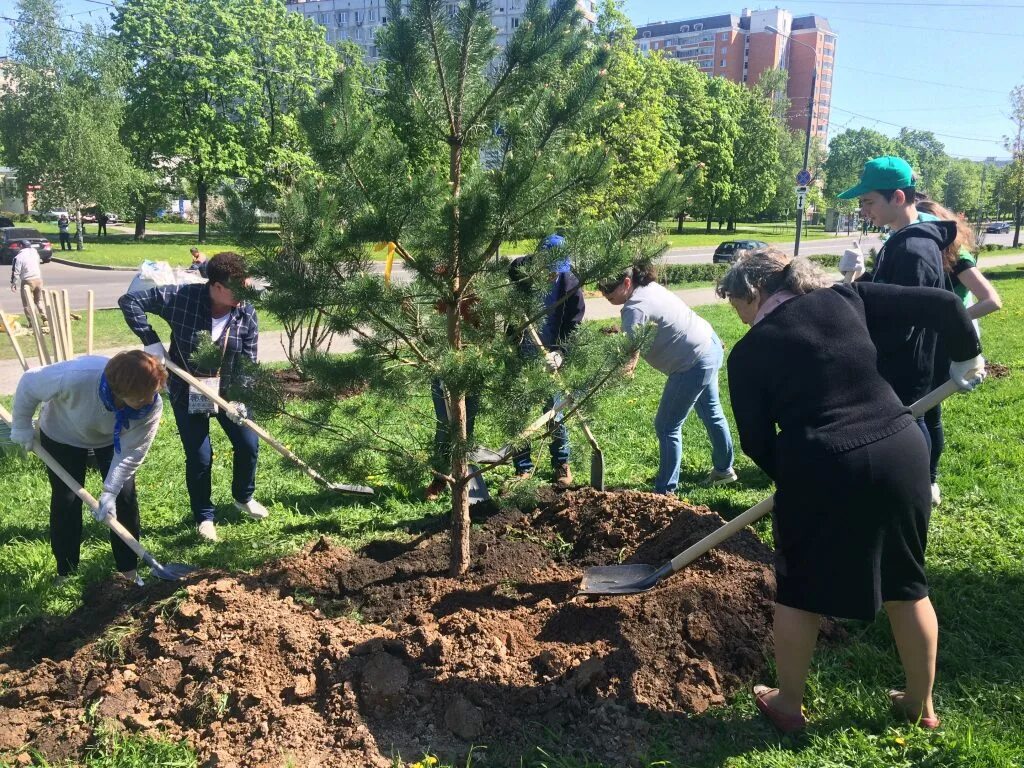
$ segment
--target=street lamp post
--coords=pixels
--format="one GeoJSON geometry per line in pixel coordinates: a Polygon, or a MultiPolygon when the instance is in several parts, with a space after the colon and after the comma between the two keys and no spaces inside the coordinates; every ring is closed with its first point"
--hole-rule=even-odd
{"type": "MultiPolygon", "coordinates": [[[[809,157],[809,152],[811,140],[816,92],[817,68],[817,49],[804,43],[798,41],[774,27],[766,25],[765,29],[786,38],[791,43],[800,45],[811,50],[813,54],[812,65],[812,73],[810,95],[807,110],[807,120],[803,160],[802,172],[808,171],[809,157]]],[[[798,256],[800,246],[804,213],[805,194],[798,192],[797,197],[795,238],[794,247],[794,256],[798,256]]]]}

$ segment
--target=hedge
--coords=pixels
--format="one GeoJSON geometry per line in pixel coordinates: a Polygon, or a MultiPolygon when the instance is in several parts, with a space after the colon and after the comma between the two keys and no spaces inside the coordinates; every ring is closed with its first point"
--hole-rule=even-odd
{"type": "MultiPolygon", "coordinates": [[[[709,282],[715,282],[729,270],[731,264],[720,263],[716,264],[662,264],[659,269],[659,281],[663,284],[679,284],[709,282]]],[[[840,256],[836,254],[818,254],[807,257],[827,270],[833,270],[838,267],[840,256]]]]}

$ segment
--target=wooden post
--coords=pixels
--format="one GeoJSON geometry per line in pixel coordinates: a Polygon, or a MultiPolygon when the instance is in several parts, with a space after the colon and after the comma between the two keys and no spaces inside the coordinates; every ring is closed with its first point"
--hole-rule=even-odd
{"type": "Polygon", "coordinates": [[[87,293],[87,326],[86,355],[93,355],[94,319],[94,291],[90,289],[87,293]]]}
{"type": "Polygon", "coordinates": [[[12,322],[8,316],[0,308],[0,322],[3,326],[13,347],[20,364],[24,370],[28,370],[28,365],[17,340],[15,336],[15,330],[12,322]]]}
{"type": "Polygon", "coordinates": [[[75,355],[73,342],[71,308],[70,305],[69,293],[67,289],[61,290],[62,305],[66,331],[65,335],[67,359],[73,359],[75,355]]]}
{"type": "Polygon", "coordinates": [[[29,286],[23,284],[22,289],[24,304],[26,308],[26,314],[32,327],[36,342],[38,358],[41,366],[50,364],[51,360],[45,343],[43,337],[40,317],[34,299],[33,293],[29,286]]]}
{"type": "Polygon", "coordinates": [[[54,350],[54,359],[57,363],[66,359],[63,353],[62,336],[62,324],[57,311],[57,298],[56,291],[45,291],[45,302],[48,322],[50,329],[50,334],[54,350]]]}

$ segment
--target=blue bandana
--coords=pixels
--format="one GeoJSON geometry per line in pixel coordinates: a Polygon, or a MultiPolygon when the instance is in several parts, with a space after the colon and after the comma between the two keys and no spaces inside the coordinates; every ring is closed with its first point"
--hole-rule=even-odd
{"type": "Polygon", "coordinates": [[[126,405],[118,409],[115,404],[115,398],[104,373],[101,376],[99,386],[99,397],[106,410],[115,413],[115,423],[113,435],[114,447],[117,453],[121,453],[120,436],[121,430],[130,428],[130,420],[146,417],[152,410],[159,394],[155,395],[152,403],[140,409],[134,409],[126,405]]]}

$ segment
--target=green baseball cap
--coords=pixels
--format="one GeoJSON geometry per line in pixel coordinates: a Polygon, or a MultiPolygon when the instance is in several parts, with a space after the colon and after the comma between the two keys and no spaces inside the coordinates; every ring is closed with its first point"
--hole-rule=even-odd
{"type": "Polygon", "coordinates": [[[850,199],[857,198],[871,191],[911,188],[915,187],[915,178],[910,165],[904,159],[894,156],[882,156],[868,161],[864,166],[859,183],[853,187],[844,191],[838,195],[838,199],[850,199]]]}

